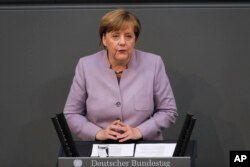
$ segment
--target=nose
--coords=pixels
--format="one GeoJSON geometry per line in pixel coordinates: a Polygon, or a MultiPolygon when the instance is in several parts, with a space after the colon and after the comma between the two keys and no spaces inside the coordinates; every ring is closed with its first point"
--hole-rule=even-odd
{"type": "Polygon", "coordinates": [[[119,40],[119,45],[125,45],[126,43],[125,37],[123,36],[121,36],[119,40]]]}

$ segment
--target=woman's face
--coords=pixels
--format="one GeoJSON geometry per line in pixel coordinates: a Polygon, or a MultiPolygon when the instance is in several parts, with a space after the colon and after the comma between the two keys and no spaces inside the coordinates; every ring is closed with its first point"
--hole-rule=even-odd
{"type": "Polygon", "coordinates": [[[132,54],[134,47],[135,47],[136,39],[133,29],[133,27],[131,24],[127,24],[128,26],[117,31],[115,31],[107,32],[107,33],[103,35],[102,41],[104,45],[108,51],[109,60],[114,61],[117,63],[128,63],[132,54]]]}

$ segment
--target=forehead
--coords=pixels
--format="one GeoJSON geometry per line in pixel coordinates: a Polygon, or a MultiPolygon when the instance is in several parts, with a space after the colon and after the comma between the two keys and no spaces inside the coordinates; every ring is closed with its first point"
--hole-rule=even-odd
{"type": "Polygon", "coordinates": [[[111,33],[123,33],[134,34],[133,30],[131,29],[133,28],[127,28],[118,30],[114,31],[109,32],[111,33]]]}
{"type": "Polygon", "coordinates": [[[116,27],[111,28],[110,32],[134,32],[134,24],[130,22],[123,22],[123,23],[116,27]]]}
{"type": "Polygon", "coordinates": [[[122,28],[118,30],[114,30],[109,33],[123,33],[134,34],[134,32],[132,27],[124,27],[126,28],[122,28]]]}

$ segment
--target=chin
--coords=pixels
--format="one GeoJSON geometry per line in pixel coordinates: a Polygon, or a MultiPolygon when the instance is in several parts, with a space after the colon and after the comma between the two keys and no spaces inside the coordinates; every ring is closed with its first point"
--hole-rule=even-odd
{"type": "Polygon", "coordinates": [[[116,56],[116,60],[121,61],[125,61],[129,59],[130,57],[130,56],[126,54],[127,55],[125,55],[121,54],[123,55],[118,55],[116,56]]]}

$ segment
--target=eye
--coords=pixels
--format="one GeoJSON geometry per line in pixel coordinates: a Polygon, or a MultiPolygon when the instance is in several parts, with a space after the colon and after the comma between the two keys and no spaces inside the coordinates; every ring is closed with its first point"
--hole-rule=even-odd
{"type": "Polygon", "coordinates": [[[133,39],[134,36],[130,34],[129,34],[125,36],[126,38],[126,40],[129,40],[133,39]]]}
{"type": "Polygon", "coordinates": [[[112,38],[115,40],[118,40],[119,38],[119,34],[112,34],[112,38]]]}

